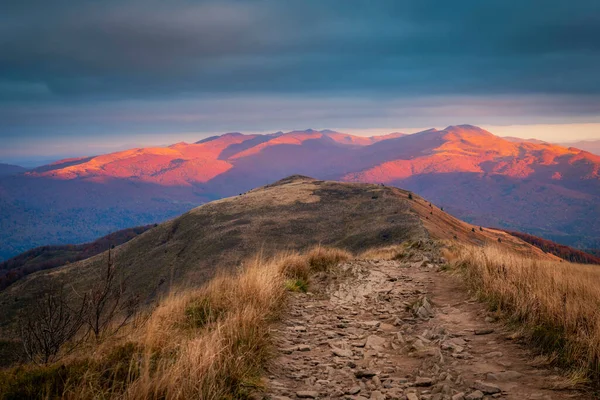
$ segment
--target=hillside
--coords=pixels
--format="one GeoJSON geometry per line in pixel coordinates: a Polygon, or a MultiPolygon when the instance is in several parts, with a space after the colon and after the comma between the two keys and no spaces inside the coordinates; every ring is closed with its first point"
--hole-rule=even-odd
{"type": "Polygon", "coordinates": [[[593,252],[583,251],[579,250],[544,239],[524,233],[512,231],[506,231],[506,232],[523,240],[541,249],[545,252],[549,253],[568,261],[576,263],[587,264],[593,264],[600,265],[600,257],[596,256],[593,252]]]}
{"type": "MultiPolygon", "coordinates": [[[[215,201],[194,209],[179,217],[152,228],[114,250],[113,259],[128,292],[148,302],[175,285],[196,286],[208,280],[219,270],[237,268],[243,260],[259,251],[265,256],[284,250],[301,250],[318,244],[343,248],[355,252],[421,238],[456,239],[473,244],[496,243],[500,239],[503,246],[525,254],[535,254],[544,259],[554,258],[540,250],[504,232],[486,229],[482,231],[453,217],[416,195],[409,199],[409,193],[396,188],[379,185],[322,181],[300,176],[294,176],[237,196],[215,201]]],[[[4,310],[0,322],[5,328],[17,312],[50,287],[61,287],[67,284],[81,293],[94,285],[98,273],[106,266],[108,254],[102,253],[89,259],[73,263],[48,271],[40,271],[17,282],[0,293],[0,307],[4,310]]]]}
{"type": "Polygon", "coordinates": [[[140,227],[130,228],[115,232],[91,242],[77,245],[51,245],[35,248],[5,261],[0,263],[0,291],[22,278],[35,272],[55,268],[70,263],[86,259],[108,250],[112,246],[117,246],[124,243],[151,228],[154,225],[149,225],[140,227]]]}
{"type": "Polygon", "coordinates": [[[88,241],[118,229],[164,221],[209,201],[238,194],[293,174],[301,174],[323,179],[390,184],[411,190],[444,207],[453,214],[477,225],[522,231],[579,248],[600,248],[600,156],[574,148],[529,141],[513,141],[498,137],[477,127],[462,125],[439,130],[433,129],[409,135],[399,133],[367,138],[337,132],[309,130],[263,135],[226,134],[205,139],[195,143],[178,143],[167,147],[135,149],[87,158],[63,160],[18,176],[0,178],[0,239],[3,244],[0,257],[7,258],[33,247],[50,243],[77,243],[88,241]]]}
{"type": "Polygon", "coordinates": [[[580,149],[587,151],[596,155],[600,155],[600,140],[584,140],[582,141],[562,143],[559,145],[566,147],[572,147],[580,149]]]}
{"type": "Polygon", "coordinates": [[[28,170],[27,169],[16,165],[6,164],[0,163],[0,176],[13,175],[26,172],[28,170]]]}
{"type": "MultiPolygon", "coordinates": [[[[35,315],[47,315],[27,306],[50,287],[80,296],[103,282],[108,253],[27,277],[0,293],[3,326],[0,348],[0,392],[9,398],[232,398],[388,398],[427,399],[432,392],[471,400],[498,393],[505,399],[540,398],[596,398],[582,383],[593,376],[597,359],[597,336],[581,337],[572,334],[573,323],[597,333],[596,313],[598,296],[592,279],[598,275],[598,268],[562,262],[508,233],[466,224],[413,193],[381,185],[323,181],[301,176],[293,176],[244,194],[203,205],[175,219],[152,228],[111,251],[120,289],[145,300],[134,319],[117,332],[107,331],[96,337],[84,328],[47,361],[7,368],[19,342],[10,336],[10,319],[18,309],[35,315]],[[554,356],[534,359],[533,347],[554,356]],[[473,297],[474,292],[489,303],[489,310],[473,297]],[[518,317],[522,323],[518,334],[512,330],[518,317]],[[556,300],[568,302],[566,314],[556,300]],[[538,329],[549,321],[548,331],[538,329]],[[565,373],[554,366],[569,367],[565,373]],[[566,334],[555,333],[564,326],[566,334]]],[[[46,353],[38,350],[36,361],[46,353]]],[[[69,315],[77,318],[76,307],[69,315]]]]}

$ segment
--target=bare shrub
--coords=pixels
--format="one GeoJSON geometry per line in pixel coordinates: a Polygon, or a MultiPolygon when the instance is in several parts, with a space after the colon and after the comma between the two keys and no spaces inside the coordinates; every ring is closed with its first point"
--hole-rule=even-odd
{"type": "Polygon", "coordinates": [[[45,364],[56,361],[61,357],[61,350],[69,344],[69,350],[73,350],[81,341],[72,341],[80,331],[85,322],[86,308],[86,301],[84,300],[79,308],[75,309],[70,308],[62,290],[52,290],[35,301],[34,305],[21,316],[19,322],[21,338],[26,356],[33,362],[37,364],[45,364]]]}
{"type": "Polygon", "coordinates": [[[139,299],[137,296],[132,296],[126,297],[126,291],[125,280],[117,274],[117,270],[112,255],[112,250],[109,248],[106,267],[98,277],[96,287],[92,289],[86,294],[87,304],[86,322],[90,330],[97,340],[102,336],[116,333],[119,330],[130,320],[138,309],[139,299]]]}

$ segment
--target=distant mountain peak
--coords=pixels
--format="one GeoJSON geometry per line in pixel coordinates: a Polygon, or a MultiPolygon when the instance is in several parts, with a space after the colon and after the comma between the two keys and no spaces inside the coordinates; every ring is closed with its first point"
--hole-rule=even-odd
{"type": "Polygon", "coordinates": [[[431,128],[429,129],[428,129],[415,133],[415,135],[431,133],[441,132],[437,129],[435,128],[431,128]]]}
{"type": "Polygon", "coordinates": [[[200,140],[194,143],[196,144],[200,144],[209,142],[217,139],[221,137],[220,135],[214,135],[200,140]]]}
{"type": "Polygon", "coordinates": [[[316,179],[308,176],[297,174],[296,174],[279,180],[268,186],[279,186],[295,182],[309,182],[316,181],[316,179]]]}
{"type": "Polygon", "coordinates": [[[446,128],[446,130],[451,129],[462,129],[479,130],[483,130],[483,129],[477,126],[469,124],[460,124],[458,125],[451,125],[446,128]]]}
{"type": "Polygon", "coordinates": [[[493,134],[479,127],[473,125],[467,124],[462,124],[460,125],[452,125],[447,127],[442,131],[453,132],[467,132],[475,134],[490,136],[494,136],[493,134]]]}

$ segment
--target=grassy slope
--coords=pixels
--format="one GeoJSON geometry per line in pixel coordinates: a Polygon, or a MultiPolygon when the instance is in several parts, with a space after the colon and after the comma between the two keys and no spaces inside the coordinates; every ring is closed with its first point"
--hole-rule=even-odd
{"type": "MultiPolygon", "coordinates": [[[[284,250],[301,250],[317,244],[333,246],[356,252],[422,238],[451,239],[455,237],[468,243],[477,244],[496,242],[500,237],[503,245],[525,254],[534,254],[543,258],[553,257],[511,235],[487,229],[483,231],[453,217],[416,195],[410,200],[407,192],[396,188],[378,185],[321,181],[299,176],[294,176],[241,195],[208,203],[177,218],[154,227],[128,242],[116,248],[113,254],[121,276],[127,280],[127,288],[149,303],[172,285],[196,287],[210,279],[218,270],[232,270],[240,265],[243,260],[259,251],[268,256],[284,250]]],[[[35,273],[0,292],[0,307],[4,311],[0,317],[0,334],[10,336],[11,324],[18,310],[27,306],[33,298],[51,287],[64,286],[81,292],[93,285],[99,272],[105,266],[107,255],[103,252],[97,256],[52,270],[35,273]]]]}
{"type": "Polygon", "coordinates": [[[278,315],[285,303],[285,282],[318,271],[326,271],[352,255],[339,249],[316,248],[303,255],[284,253],[267,260],[254,259],[242,270],[232,274],[220,274],[203,287],[173,293],[162,301],[143,324],[127,326],[127,331],[99,344],[89,343],[77,353],[51,365],[18,367],[0,371],[0,398],[57,398],[80,399],[103,398],[154,399],[246,399],[260,382],[261,373],[270,352],[270,324],[278,315]]]}
{"type": "Polygon", "coordinates": [[[151,228],[154,225],[146,225],[117,231],[89,243],[74,245],[52,245],[39,247],[32,249],[10,259],[0,263],[0,291],[20,279],[28,275],[41,270],[46,270],[54,268],[70,263],[86,259],[94,256],[107,250],[112,246],[116,246],[124,243],[151,228]]]}
{"type": "Polygon", "coordinates": [[[597,266],[545,260],[519,255],[509,251],[505,248],[492,245],[481,247],[458,244],[447,254],[462,271],[471,289],[495,311],[519,328],[524,338],[548,355],[550,360],[572,370],[574,382],[589,378],[598,383],[600,377],[600,293],[597,283],[600,279],[600,270],[597,266]]]}
{"type": "Polygon", "coordinates": [[[597,256],[590,252],[590,253],[567,246],[556,243],[549,240],[524,233],[505,230],[506,232],[540,248],[544,251],[555,255],[565,260],[577,263],[590,264],[596,264],[600,265],[600,257],[597,256]]]}
{"type": "Polygon", "coordinates": [[[554,260],[558,262],[559,258],[551,254],[545,253],[540,249],[520,239],[501,230],[486,228],[470,224],[452,216],[452,215],[443,211],[433,204],[419,196],[412,194],[413,200],[409,202],[411,209],[420,219],[429,236],[435,239],[444,240],[453,240],[461,243],[479,246],[489,244],[493,244],[510,252],[529,257],[534,257],[543,260],[554,260]]]}
{"type": "MultiPolygon", "coordinates": [[[[114,253],[117,267],[128,282],[128,288],[139,294],[142,299],[152,299],[164,292],[171,284],[197,286],[208,280],[220,269],[231,270],[240,265],[245,258],[260,251],[267,256],[283,250],[300,250],[319,243],[358,252],[374,246],[386,245],[427,236],[418,216],[411,211],[407,193],[394,188],[363,184],[352,184],[313,180],[309,178],[295,177],[233,197],[209,203],[149,230],[132,240],[116,248],[114,253]]],[[[0,325],[10,322],[17,311],[30,303],[31,299],[49,287],[67,284],[81,291],[93,285],[97,272],[105,266],[107,256],[103,253],[92,258],[55,269],[36,273],[0,292],[0,307],[4,311],[0,317],[0,325]]]]}

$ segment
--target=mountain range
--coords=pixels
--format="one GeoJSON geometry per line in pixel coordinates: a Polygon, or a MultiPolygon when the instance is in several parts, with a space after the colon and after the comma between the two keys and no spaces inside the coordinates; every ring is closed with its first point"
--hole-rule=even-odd
{"type": "Polygon", "coordinates": [[[89,241],[115,230],[167,220],[208,201],[242,193],[293,174],[309,175],[317,178],[398,186],[416,192],[453,214],[473,224],[522,231],[577,247],[600,248],[600,156],[575,148],[535,141],[506,139],[469,124],[438,129],[431,129],[409,135],[394,133],[385,136],[361,137],[328,130],[309,130],[263,135],[227,134],[207,138],[195,143],[178,143],[165,147],[140,148],[92,157],[66,159],[25,172],[0,177],[0,258],[6,258],[36,246],[89,241]]]}
{"type": "Polygon", "coordinates": [[[573,147],[584,150],[597,155],[600,155],[600,140],[583,140],[581,141],[571,142],[567,143],[563,143],[560,145],[567,147],[573,147]]]}

